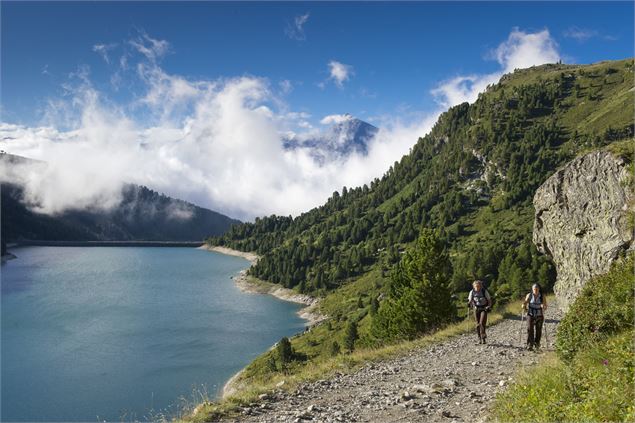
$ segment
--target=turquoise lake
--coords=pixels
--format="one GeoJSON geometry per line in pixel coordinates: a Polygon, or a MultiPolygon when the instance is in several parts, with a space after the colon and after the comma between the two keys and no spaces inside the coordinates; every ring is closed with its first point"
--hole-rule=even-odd
{"type": "Polygon", "coordinates": [[[265,295],[242,293],[229,278],[249,265],[245,259],[190,248],[118,247],[24,247],[11,250],[18,258],[3,264],[1,271],[1,421],[116,421],[151,420],[161,414],[171,416],[177,413],[182,400],[192,401],[202,391],[212,398],[218,395],[224,384],[230,377],[280,339],[303,330],[305,322],[295,315],[300,306],[265,295]]]}

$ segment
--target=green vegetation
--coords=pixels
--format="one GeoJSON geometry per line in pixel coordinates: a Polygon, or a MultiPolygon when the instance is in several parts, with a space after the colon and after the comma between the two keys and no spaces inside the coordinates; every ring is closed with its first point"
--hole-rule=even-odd
{"type": "Polygon", "coordinates": [[[375,269],[381,270],[383,285],[389,270],[400,260],[400,253],[412,243],[423,228],[441,229],[440,235],[449,246],[453,268],[458,270],[453,276],[453,291],[465,291],[471,278],[485,279],[491,292],[504,299],[518,296],[525,291],[528,281],[540,280],[548,289],[554,281],[553,265],[533,248],[531,237],[533,210],[531,203],[534,191],[556,168],[586,149],[600,147],[633,136],[633,61],[629,59],[586,66],[548,65],[515,72],[487,90],[473,105],[461,104],[444,113],[429,134],[419,140],[409,154],[393,164],[383,177],[363,186],[334,193],[325,204],[295,218],[275,216],[260,218],[254,222],[235,226],[223,236],[210,238],[209,243],[262,254],[262,259],[249,271],[253,276],[313,295],[322,296],[375,269]]]}
{"type": "Polygon", "coordinates": [[[493,414],[501,421],[539,421],[543,422],[570,421],[635,421],[635,357],[633,311],[635,280],[633,273],[633,256],[615,264],[609,273],[595,278],[587,283],[561,323],[558,331],[557,346],[558,356],[552,355],[537,368],[521,375],[520,380],[497,398],[493,414]]]}
{"type": "Polygon", "coordinates": [[[358,339],[357,324],[355,321],[349,321],[346,327],[346,331],[344,341],[344,346],[348,352],[352,352],[355,348],[355,341],[358,339]]]}
{"type": "Polygon", "coordinates": [[[417,141],[410,153],[397,162],[381,177],[364,186],[335,192],[326,203],[295,218],[272,216],[257,219],[254,223],[235,225],[224,236],[208,238],[207,243],[261,254],[261,260],[249,270],[250,276],[322,298],[319,310],[330,319],[289,340],[300,358],[290,361],[284,375],[268,366],[273,352],[264,353],[246,368],[239,381],[249,388],[233,401],[241,401],[283,379],[288,382],[323,377],[335,370],[419,344],[416,338],[465,315],[464,301],[473,279],[483,279],[498,305],[517,299],[536,281],[549,291],[555,279],[555,268],[548,258],[538,253],[531,240],[534,215],[532,200],[535,191],[555,170],[582,152],[602,148],[628,155],[633,133],[633,59],[583,66],[547,65],[514,72],[486,90],[473,105],[463,103],[443,113],[429,134],[417,141]],[[421,312],[431,306],[421,292],[439,294],[445,311],[421,312]],[[421,241],[434,231],[436,242],[421,241]],[[454,295],[454,304],[446,302],[449,295],[454,295]],[[425,269],[427,261],[436,263],[425,269]]]}
{"type": "Polygon", "coordinates": [[[451,264],[444,245],[432,231],[424,230],[413,248],[408,251],[392,273],[388,299],[382,303],[375,318],[372,320],[371,335],[375,338],[382,341],[392,341],[404,339],[413,339],[444,324],[449,322],[456,317],[456,310],[452,300],[449,285],[451,274],[451,264]]]}
{"type": "Polygon", "coordinates": [[[278,359],[282,366],[286,366],[287,363],[291,362],[293,356],[293,352],[291,344],[287,337],[283,337],[278,343],[276,348],[277,352],[278,359]]]}
{"type": "MultiPolygon", "coordinates": [[[[31,210],[24,205],[22,199],[24,192],[21,186],[2,182],[0,186],[1,220],[1,231],[3,242],[13,242],[23,240],[77,241],[135,240],[144,241],[197,241],[202,240],[211,233],[221,234],[239,221],[210,210],[166,196],[142,186],[128,184],[121,191],[121,203],[111,211],[89,210],[70,210],[54,215],[41,214],[31,210]],[[175,218],[177,213],[192,215],[189,219],[175,218]]],[[[12,166],[11,162],[8,154],[0,154],[0,166],[12,166]]]]}
{"type": "Polygon", "coordinates": [[[603,340],[608,336],[633,328],[635,318],[633,306],[635,279],[633,275],[633,257],[613,266],[611,272],[595,278],[587,283],[560,324],[556,346],[559,357],[566,361],[570,360],[579,352],[603,340]]]}

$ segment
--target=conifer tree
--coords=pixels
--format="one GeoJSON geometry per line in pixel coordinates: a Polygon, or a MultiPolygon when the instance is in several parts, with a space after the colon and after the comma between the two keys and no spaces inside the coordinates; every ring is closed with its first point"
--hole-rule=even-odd
{"type": "Polygon", "coordinates": [[[347,325],[345,334],[344,343],[345,348],[350,352],[354,351],[355,342],[358,337],[357,326],[357,322],[350,320],[347,325]]]}
{"type": "Polygon", "coordinates": [[[381,340],[412,339],[428,330],[436,328],[452,319],[457,314],[451,298],[450,284],[452,272],[448,254],[438,235],[432,231],[425,229],[417,240],[414,248],[408,251],[391,275],[389,298],[381,304],[377,315],[372,319],[371,332],[375,338],[381,340]]]}
{"type": "Polygon", "coordinates": [[[278,343],[276,348],[279,362],[281,363],[283,367],[292,361],[293,355],[293,350],[290,342],[287,337],[283,337],[278,343]]]}
{"type": "Polygon", "coordinates": [[[339,343],[337,341],[333,341],[330,347],[330,355],[332,356],[336,356],[340,354],[340,352],[341,352],[339,343]]]}

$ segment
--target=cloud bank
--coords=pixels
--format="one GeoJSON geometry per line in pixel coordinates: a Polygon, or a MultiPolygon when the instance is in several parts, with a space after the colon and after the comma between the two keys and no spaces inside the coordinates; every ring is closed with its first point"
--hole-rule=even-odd
{"type": "MultiPolygon", "coordinates": [[[[502,67],[496,74],[461,76],[442,84],[435,93],[445,104],[432,113],[418,113],[403,119],[390,115],[374,122],[381,130],[369,141],[367,154],[354,153],[328,161],[317,160],[311,150],[303,148],[286,149],[283,142],[292,134],[306,137],[317,131],[309,122],[309,113],[290,110],[283,97],[292,87],[289,82],[274,83],[265,78],[248,76],[210,80],[194,79],[166,72],[160,65],[160,59],[171,51],[168,41],[154,39],[144,33],[126,43],[118,43],[119,49],[126,48],[117,61],[115,48],[94,50],[100,55],[107,51],[110,62],[118,64],[116,72],[120,79],[133,78],[143,87],[142,93],[126,104],[115,104],[93,85],[88,68],[80,68],[64,86],[65,96],[50,100],[43,124],[36,128],[0,122],[0,148],[10,153],[45,161],[47,165],[19,167],[14,173],[0,167],[1,179],[22,184],[25,188],[25,202],[38,212],[59,213],[69,209],[108,209],[120,203],[122,186],[127,183],[141,184],[169,195],[245,220],[264,215],[297,215],[323,203],[336,190],[363,185],[384,174],[391,165],[409,151],[419,138],[429,132],[444,106],[475,99],[478,92],[513,68],[558,60],[557,47],[546,30],[532,34],[514,30],[506,41],[491,53],[502,67]]],[[[353,68],[332,61],[332,79],[338,84],[347,80],[353,68]]],[[[349,115],[328,115],[320,121],[325,125],[341,122],[349,115]]]]}
{"type": "MultiPolygon", "coordinates": [[[[386,126],[370,143],[367,155],[352,154],[326,163],[317,161],[308,148],[284,149],[284,135],[297,130],[314,130],[307,121],[310,116],[305,112],[290,111],[278,87],[267,79],[250,76],[212,80],[196,80],[166,72],[159,64],[160,59],[171,50],[167,41],[153,39],[144,33],[127,43],[128,49],[120,59],[117,72],[128,71],[127,77],[134,77],[145,89],[128,104],[115,104],[91,82],[89,69],[83,66],[64,86],[65,96],[50,101],[45,124],[39,127],[28,127],[7,123],[0,124],[0,148],[10,153],[44,161],[47,165],[19,167],[13,172],[0,168],[2,179],[22,184],[25,188],[25,202],[39,212],[55,214],[70,209],[108,209],[120,203],[123,184],[135,183],[241,219],[270,214],[296,215],[324,203],[331,194],[345,186],[360,186],[383,174],[394,161],[400,159],[431,126],[433,120],[407,125],[396,120],[385,122],[386,126]]],[[[340,121],[343,116],[329,116],[324,122],[340,121]]],[[[114,50],[108,48],[109,58],[116,63],[114,50]]],[[[348,77],[335,71],[343,81],[348,77]]],[[[96,48],[100,56],[106,49],[96,48]]]]}
{"type": "Polygon", "coordinates": [[[349,120],[353,117],[349,114],[335,114],[333,115],[329,115],[320,120],[321,125],[329,125],[341,123],[349,120]]]}

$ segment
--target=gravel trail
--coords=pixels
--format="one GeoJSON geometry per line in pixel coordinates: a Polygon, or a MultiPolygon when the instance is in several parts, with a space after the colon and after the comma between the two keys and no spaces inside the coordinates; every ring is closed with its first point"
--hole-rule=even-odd
{"type": "MultiPolygon", "coordinates": [[[[540,353],[524,350],[519,339],[520,317],[503,320],[488,329],[488,345],[478,345],[475,333],[457,336],[435,345],[415,350],[403,356],[369,364],[351,374],[337,374],[329,379],[303,384],[292,392],[278,391],[274,393],[261,395],[261,401],[243,408],[241,417],[232,421],[241,422],[480,422],[487,421],[488,407],[498,392],[505,389],[520,366],[532,365],[538,363],[540,353]]],[[[548,338],[546,342],[543,328],[543,349],[552,350],[555,339],[556,327],[562,315],[552,300],[545,325],[548,338]]],[[[522,343],[524,344],[526,333],[524,324],[522,343]]]]}

